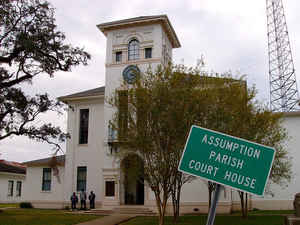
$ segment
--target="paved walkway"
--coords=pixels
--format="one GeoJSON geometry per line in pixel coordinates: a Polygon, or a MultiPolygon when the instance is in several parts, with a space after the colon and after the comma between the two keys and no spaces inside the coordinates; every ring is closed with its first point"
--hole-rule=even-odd
{"type": "Polygon", "coordinates": [[[82,223],[76,225],[116,225],[122,222],[124,222],[137,216],[135,215],[117,214],[110,214],[112,215],[102,217],[102,218],[97,219],[82,223]]]}
{"type": "Polygon", "coordinates": [[[17,209],[19,207],[7,207],[3,208],[0,208],[0,210],[13,209],[17,209]]]}

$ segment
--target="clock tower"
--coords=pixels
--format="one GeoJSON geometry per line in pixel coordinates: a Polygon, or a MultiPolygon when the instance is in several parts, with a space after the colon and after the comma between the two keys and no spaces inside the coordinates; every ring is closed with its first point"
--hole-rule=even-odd
{"type": "MultiPolygon", "coordinates": [[[[158,15],[156,16],[144,16],[116,21],[99,24],[97,26],[107,38],[106,47],[106,61],[105,65],[106,69],[105,80],[105,98],[109,97],[115,89],[119,89],[124,81],[130,86],[135,80],[136,72],[144,72],[150,67],[154,70],[160,64],[165,65],[172,60],[172,48],[180,48],[180,43],[176,34],[167,16],[165,15],[158,15]]],[[[112,114],[112,110],[106,104],[105,111],[105,127],[108,127],[108,122],[111,118],[112,114]]]]}
{"type": "MultiPolygon", "coordinates": [[[[124,89],[124,80],[128,89],[135,82],[136,74],[145,72],[149,68],[155,70],[158,65],[165,65],[172,60],[172,48],[180,48],[180,43],[174,30],[167,16],[165,15],[158,15],[156,16],[145,16],[105,23],[99,24],[97,26],[107,38],[106,45],[105,80],[105,99],[109,98],[115,90],[120,90],[124,89]]],[[[110,155],[113,151],[112,147],[112,142],[117,141],[116,136],[109,127],[109,123],[115,110],[106,103],[104,103],[104,151],[106,151],[103,168],[103,172],[104,184],[111,182],[111,180],[115,180],[120,185],[115,185],[118,190],[119,196],[113,200],[109,199],[103,202],[104,205],[113,205],[126,204],[126,195],[129,195],[122,188],[120,184],[120,163],[114,161],[114,158],[110,155]]],[[[133,202],[136,204],[139,202],[133,202]]],[[[137,198],[138,194],[135,197],[137,198]]]]}

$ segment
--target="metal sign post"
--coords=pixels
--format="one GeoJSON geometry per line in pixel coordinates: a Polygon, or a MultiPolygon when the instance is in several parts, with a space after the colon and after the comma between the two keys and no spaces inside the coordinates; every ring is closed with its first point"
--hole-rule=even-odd
{"type": "Polygon", "coordinates": [[[211,208],[210,208],[208,216],[206,225],[213,225],[214,223],[216,213],[216,209],[220,194],[221,186],[220,184],[217,184],[216,187],[212,203],[211,208]]]}

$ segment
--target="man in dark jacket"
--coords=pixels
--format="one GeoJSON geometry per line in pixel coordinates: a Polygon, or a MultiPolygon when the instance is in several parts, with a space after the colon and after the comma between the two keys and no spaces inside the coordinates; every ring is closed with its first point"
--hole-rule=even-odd
{"type": "Polygon", "coordinates": [[[74,194],[72,194],[70,199],[71,201],[71,206],[72,210],[76,209],[76,205],[78,201],[78,197],[77,197],[75,192],[72,193],[74,194]]]}
{"type": "Polygon", "coordinates": [[[94,209],[95,207],[95,197],[96,197],[94,193],[92,192],[94,191],[91,191],[89,197],[90,205],[90,209],[94,209]]]}
{"type": "Polygon", "coordinates": [[[79,209],[83,210],[86,210],[86,193],[83,188],[80,193],[80,198],[81,208],[79,209]]]}

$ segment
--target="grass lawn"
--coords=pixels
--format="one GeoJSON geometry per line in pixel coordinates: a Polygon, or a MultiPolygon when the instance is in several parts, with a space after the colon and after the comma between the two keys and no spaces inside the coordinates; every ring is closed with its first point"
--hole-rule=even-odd
{"type": "Polygon", "coordinates": [[[19,208],[19,204],[17,203],[0,203],[0,209],[3,208],[11,207],[18,208],[19,208]]]}
{"type": "MultiPolygon", "coordinates": [[[[247,220],[240,217],[237,213],[236,215],[217,215],[215,221],[214,225],[270,225],[280,225],[284,224],[284,216],[278,215],[256,215],[250,214],[247,220]]],[[[192,215],[188,216],[181,216],[178,225],[206,225],[207,216],[203,215],[197,216],[192,215]]],[[[138,217],[125,223],[122,223],[122,225],[157,225],[158,223],[157,217],[138,217]]],[[[165,221],[165,225],[173,225],[172,217],[166,217],[165,221]]]]}
{"type": "MultiPolygon", "coordinates": [[[[256,211],[251,211],[250,210],[249,215],[260,215],[258,214],[267,215],[282,215],[293,214],[296,212],[293,210],[258,210],[256,211]]],[[[241,214],[240,211],[239,214],[241,214]]]]}
{"type": "Polygon", "coordinates": [[[0,213],[0,224],[3,225],[67,225],[78,224],[78,223],[94,219],[100,218],[102,216],[89,215],[75,214],[65,213],[68,211],[60,210],[54,210],[32,209],[7,209],[0,213]]]}

